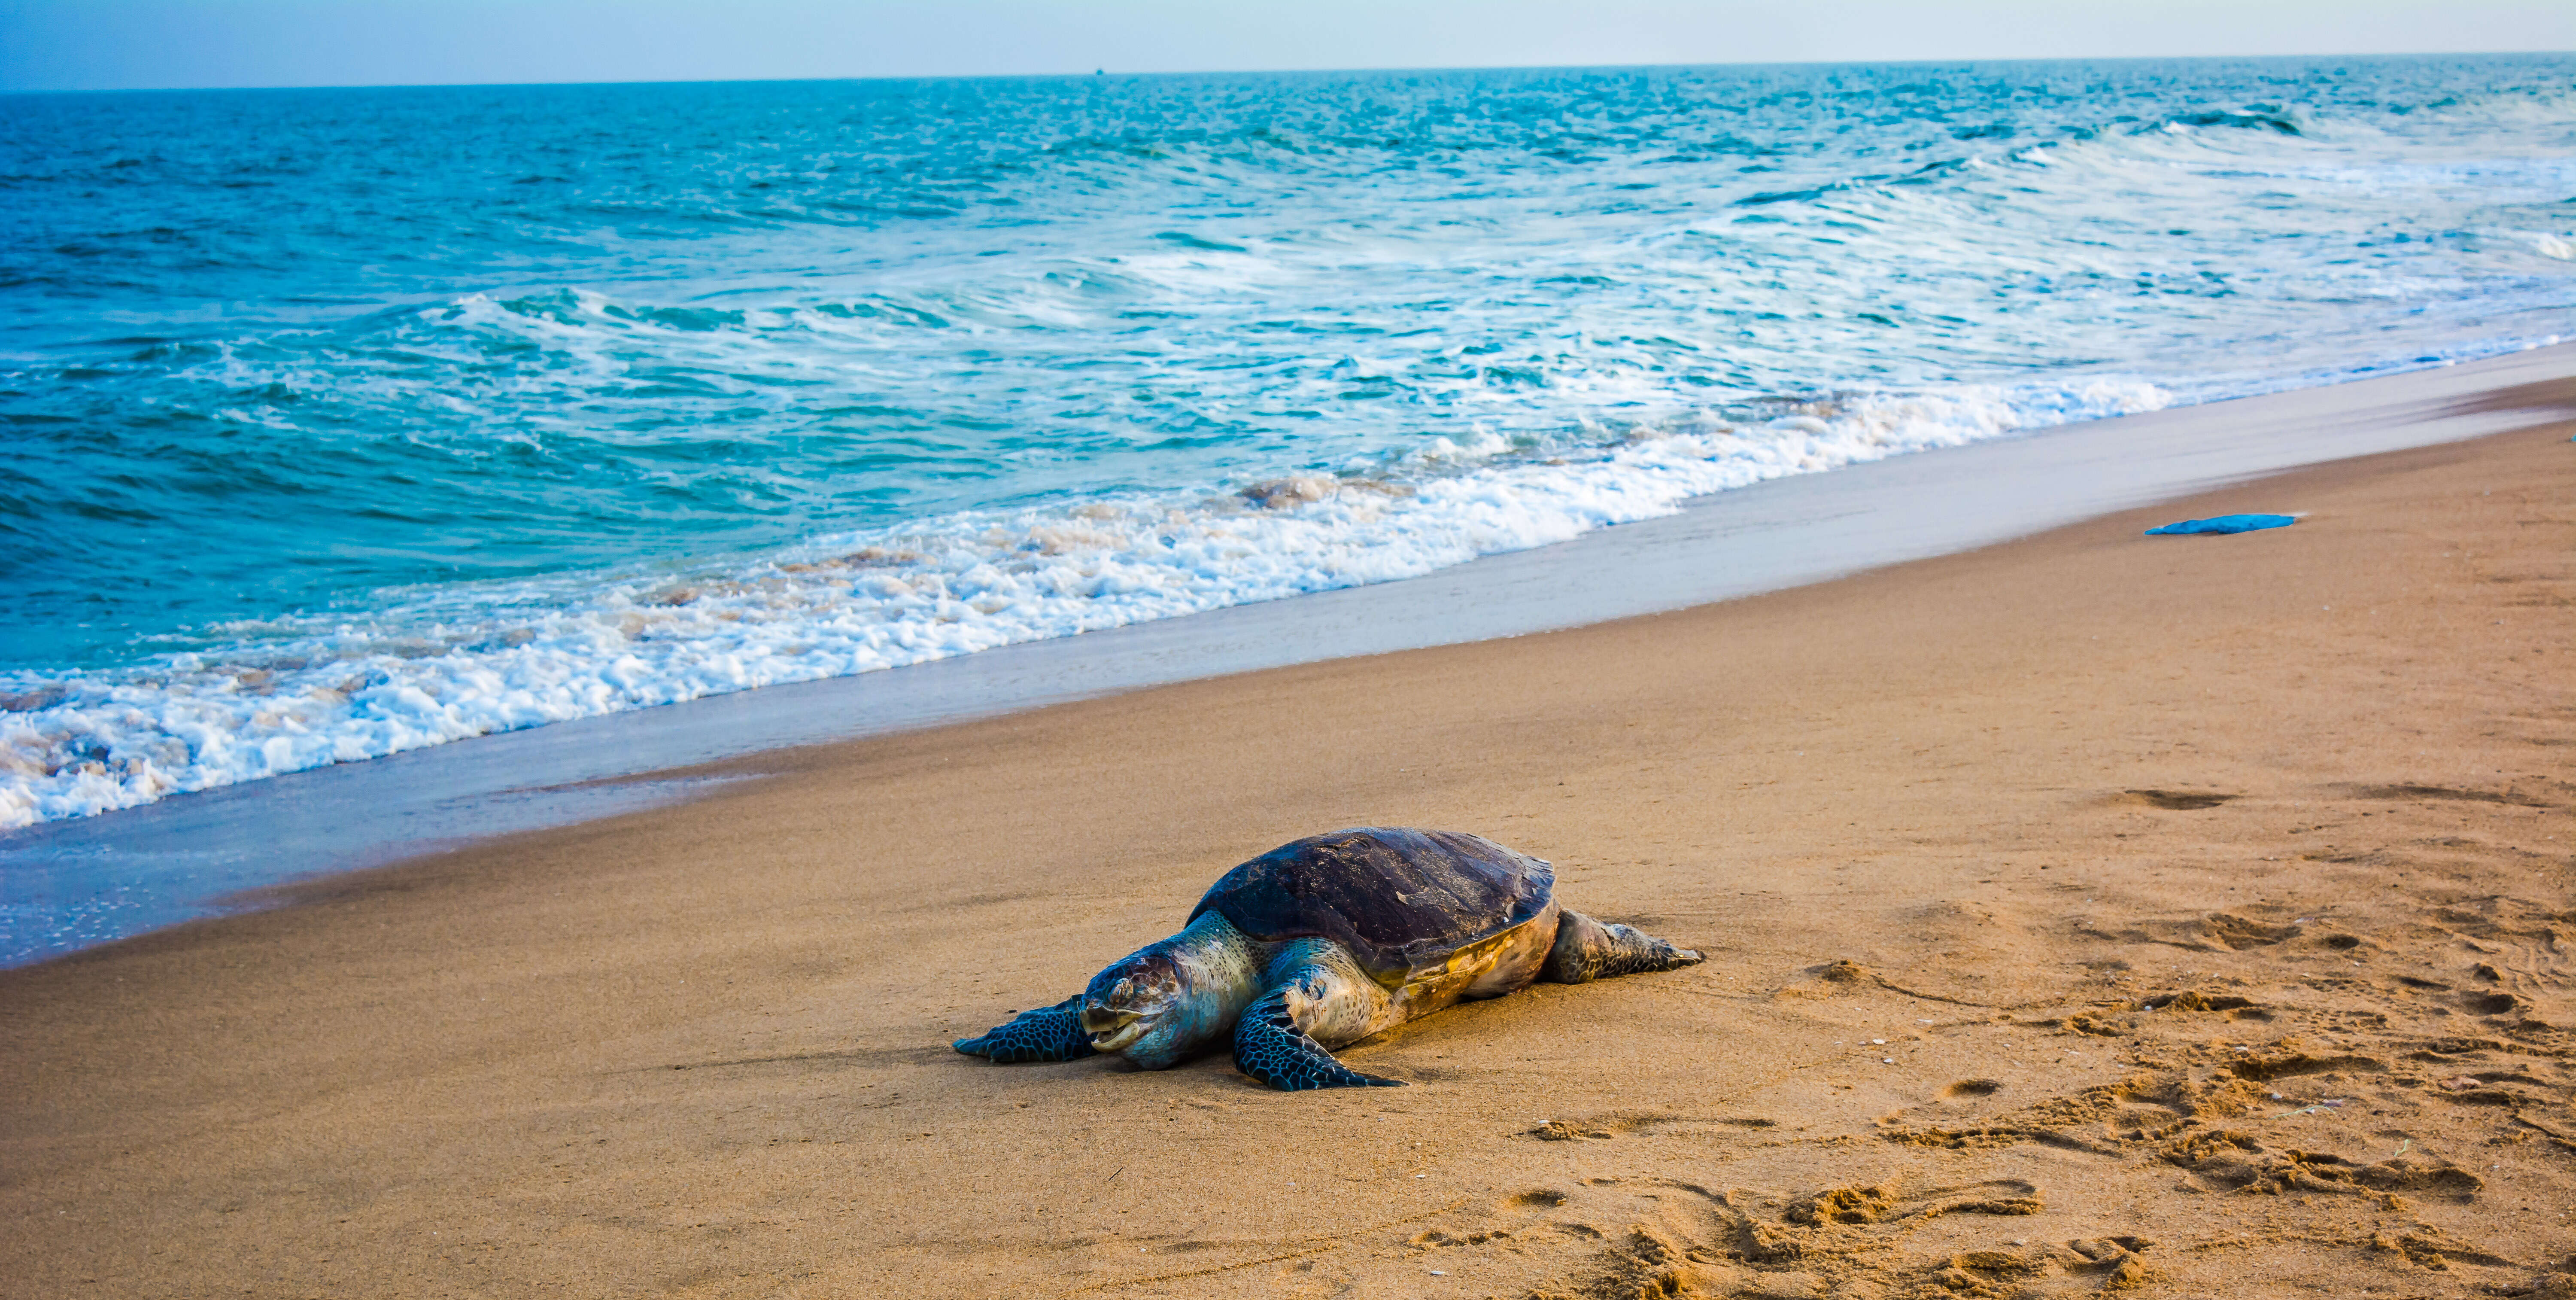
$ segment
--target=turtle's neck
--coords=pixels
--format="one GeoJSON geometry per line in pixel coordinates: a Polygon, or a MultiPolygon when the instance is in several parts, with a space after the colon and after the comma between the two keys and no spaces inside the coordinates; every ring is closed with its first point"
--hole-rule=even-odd
{"type": "Polygon", "coordinates": [[[1148,1053],[1159,1059],[1147,1060],[1130,1051],[1128,1058],[1147,1068],[1160,1068],[1211,1044],[1228,1038],[1240,1013],[1256,996],[1264,966],[1276,944],[1264,944],[1243,934],[1213,908],[1193,920],[1184,930],[1157,944],[1178,969],[1189,993],[1165,1015],[1177,1019],[1178,1033],[1156,1036],[1164,1050],[1148,1053]]]}

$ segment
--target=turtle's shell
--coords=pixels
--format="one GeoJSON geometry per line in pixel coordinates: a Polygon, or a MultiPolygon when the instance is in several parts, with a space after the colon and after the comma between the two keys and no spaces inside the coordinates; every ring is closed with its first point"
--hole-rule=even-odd
{"type": "Polygon", "coordinates": [[[1458,949],[1525,923],[1546,909],[1554,889],[1552,865],[1471,834],[1403,828],[1363,827],[1300,839],[1245,862],[1218,879],[1192,912],[1192,919],[1213,908],[1245,935],[1268,942],[1320,935],[1346,945],[1372,975],[1383,980],[1443,962],[1458,949]]]}

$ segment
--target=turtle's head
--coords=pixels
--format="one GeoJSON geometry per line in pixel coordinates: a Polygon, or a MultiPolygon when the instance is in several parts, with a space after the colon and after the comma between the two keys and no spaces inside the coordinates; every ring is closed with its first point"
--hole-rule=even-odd
{"type": "Polygon", "coordinates": [[[1089,983],[1078,1014],[1096,1052],[1121,1055],[1147,1070],[1172,1066],[1228,1031],[1251,995],[1257,969],[1249,944],[1221,917],[1209,911],[1179,934],[1140,950],[1108,966],[1089,983]]]}
{"type": "Polygon", "coordinates": [[[1114,963],[1091,981],[1080,1009],[1080,1019],[1097,1052],[1135,1054],[1140,1049],[1148,1052],[1177,1018],[1170,1014],[1188,999],[1188,980],[1174,956],[1158,944],[1114,963]]]}

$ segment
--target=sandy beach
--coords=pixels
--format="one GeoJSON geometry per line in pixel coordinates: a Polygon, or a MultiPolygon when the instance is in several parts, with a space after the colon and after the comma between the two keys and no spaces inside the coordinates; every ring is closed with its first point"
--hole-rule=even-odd
{"type": "MultiPolygon", "coordinates": [[[[0,975],[0,1291],[13,1296],[914,1295],[1431,1296],[2384,1295],[2575,1294],[2576,805],[2576,428],[2562,423],[2339,462],[1815,586],[1566,631],[1267,670],[928,730],[738,759],[707,798],[294,887],[274,909],[192,923],[0,975]],[[998,1068],[946,1044],[1077,989],[1100,964],[1173,930],[1223,869],[1290,838],[1356,823],[1468,829],[1555,861],[1565,901],[1703,949],[1704,966],[1460,1006],[1343,1055],[1411,1088],[1275,1095],[1213,1058],[1151,1075],[1100,1061],[998,1068]],[[2299,512],[2298,526],[2226,538],[2144,538],[2147,525],[2239,510],[2299,512]]],[[[2488,399],[2535,412],[2576,406],[2564,383],[2488,399]]]]}

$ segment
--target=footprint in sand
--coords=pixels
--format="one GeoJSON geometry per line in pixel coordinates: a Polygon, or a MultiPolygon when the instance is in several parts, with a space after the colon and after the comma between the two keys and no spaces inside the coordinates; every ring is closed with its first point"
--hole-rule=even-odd
{"type": "Polygon", "coordinates": [[[1931,1218],[1949,1214],[2025,1215],[2037,1213],[2042,1206],[2036,1185],[2017,1179],[1995,1179],[1973,1184],[1916,1188],[1898,1184],[1848,1185],[1823,1189],[1791,1205],[1782,1215],[1783,1222],[1800,1225],[1843,1224],[1869,1224],[1931,1218]]]}
{"type": "Polygon", "coordinates": [[[2500,1015],[2517,1011],[2522,1005],[2521,1000],[2511,994],[2501,993],[2468,993],[2460,996],[2458,1003],[2476,1015],[2500,1015]]]}

